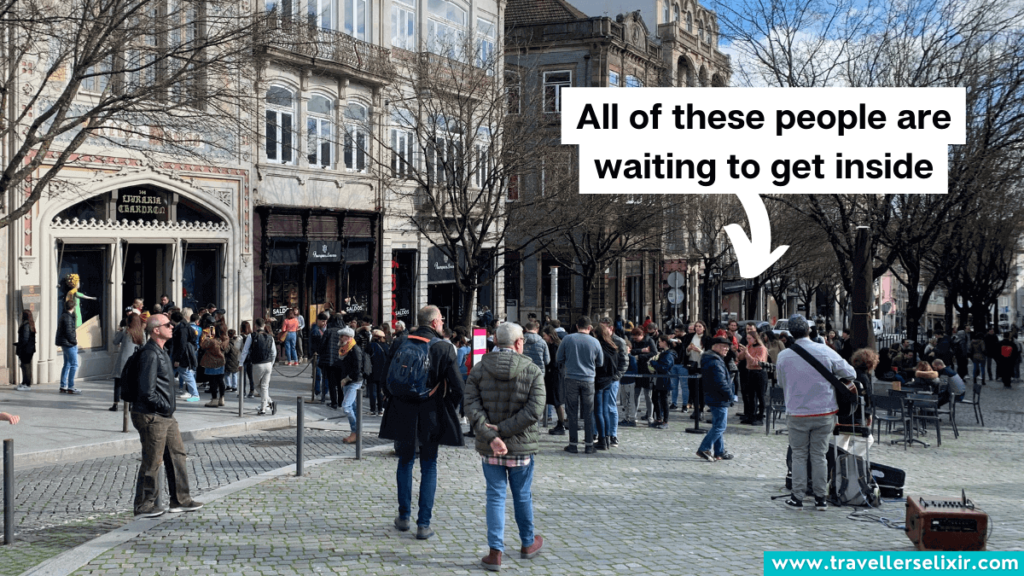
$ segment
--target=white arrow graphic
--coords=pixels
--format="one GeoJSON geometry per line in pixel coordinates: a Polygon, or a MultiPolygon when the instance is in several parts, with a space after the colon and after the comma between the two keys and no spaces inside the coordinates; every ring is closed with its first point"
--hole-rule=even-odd
{"type": "Polygon", "coordinates": [[[765,206],[757,194],[737,194],[739,199],[747,215],[751,233],[749,241],[743,228],[737,224],[730,224],[724,227],[729,236],[735,250],[741,278],[755,278],[776,261],[788,250],[789,246],[780,246],[771,252],[771,223],[765,206]]]}

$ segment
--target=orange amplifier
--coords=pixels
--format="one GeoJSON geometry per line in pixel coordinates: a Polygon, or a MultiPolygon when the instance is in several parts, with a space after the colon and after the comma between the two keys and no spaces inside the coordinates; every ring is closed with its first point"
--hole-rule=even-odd
{"type": "Polygon", "coordinates": [[[987,513],[976,509],[973,502],[963,497],[958,500],[944,500],[908,497],[906,504],[906,533],[919,551],[981,551],[986,549],[986,544],[989,520],[987,513]]]}

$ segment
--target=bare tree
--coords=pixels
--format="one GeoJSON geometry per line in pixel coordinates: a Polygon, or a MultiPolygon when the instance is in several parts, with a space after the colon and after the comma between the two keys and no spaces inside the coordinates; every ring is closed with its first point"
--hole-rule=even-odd
{"type": "Polygon", "coordinates": [[[674,224],[665,217],[668,209],[666,199],[656,195],[611,196],[607,195],[581,195],[568,187],[562,191],[559,202],[559,218],[572,223],[557,235],[557,247],[549,252],[565,269],[582,278],[583,288],[583,314],[590,315],[593,311],[593,290],[606,268],[619,259],[644,248],[659,249],[667,227],[674,224]]]}
{"type": "Polygon", "coordinates": [[[397,53],[395,73],[382,91],[388,129],[367,131],[377,139],[378,152],[370,160],[387,198],[386,209],[406,219],[409,225],[442,251],[455,266],[455,277],[459,295],[457,323],[470,326],[478,288],[489,285],[504,266],[498,260],[510,238],[534,251],[542,250],[563,224],[552,209],[555,193],[524,194],[525,182],[543,181],[550,190],[564,189],[575,176],[575,165],[565,147],[539,136],[546,128],[544,113],[514,75],[503,75],[502,52],[470,40],[433,48],[437,54],[397,53]]]}
{"type": "Polygon", "coordinates": [[[734,261],[734,255],[723,228],[728,224],[745,222],[745,214],[739,201],[734,196],[713,194],[714,195],[686,195],[680,197],[681,223],[687,232],[687,243],[691,264],[701,264],[703,272],[703,283],[707,294],[701,297],[702,307],[701,316],[710,322],[714,323],[717,309],[717,296],[712,292],[726,270],[734,261]]]}
{"type": "Polygon", "coordinates": [[[848,2],[826,3],[819,0],[784,0],[767,4],[753,3],[726,13],[721,22],[747,62],[737,65],[756,71],[747,81],[780,86],[962,86],[968,88],[967,144],[951,148],[948,176],[948,194],[927,196],[893,195],[855,195],[777,196],[772,198],[809,217],[827,236],[842,272],[844,291],[851,292],[856,225],[871,227],[874,277],[879,277],[899,258],[901,266],[897,276],[906,287],[911,301],[908,307],[908,335],[913,338],[929,297],[942,279],[923,267],[933,251],[940,250],[949,228],[968,220],[975,198],[985,198],[1024,176],[1024,117],[1020,112],[1024,103],[1024,45],[1022,8],[997,0],[884,0],[865,10],[848,2]]]}
{"type": "Polygon", "coordinates": [[[27,213],[49,187],[57,192],[70,185],[59,178],[60,171],[79,163],[78,153],[85,145],[114,146],[140,156],[201,160],[210,164],[238,158],[250,119],[245,112],[247,85],[241,78],[251,67],[258,22],[240,3],[229,0],[78,0],[74,2],[53,2],[46,0],[0,0],[0,20],[6,43],[0,63],[0,136],[6,147],[0,176],[1,228],[27,213]]]}

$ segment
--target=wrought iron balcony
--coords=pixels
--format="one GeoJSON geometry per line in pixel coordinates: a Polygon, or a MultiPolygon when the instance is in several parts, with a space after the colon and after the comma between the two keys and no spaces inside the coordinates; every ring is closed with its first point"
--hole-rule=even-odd
{"type": "Polygon", "coordinates": [[[339,31],[320,28],[297,20],[270,17],[265,20],[266,25],[262,27],[262,45],[268,49],[275,49],[291,55],[323,61],[325,65],[333,64],[353,72],[367,74],[380,78],[386,78],[394,72],[390,50],[374,44],[360,40],[339,31]]]}

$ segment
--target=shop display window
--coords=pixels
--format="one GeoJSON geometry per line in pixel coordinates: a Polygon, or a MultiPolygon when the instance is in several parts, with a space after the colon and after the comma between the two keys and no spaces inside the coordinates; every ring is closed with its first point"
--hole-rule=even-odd
{"type": "Polygon", "coordinates": [[[77,336],[80,350],[104,348],[104,311],[106,307],[109,266],[106,246],[76,246],[64,245],[61,250],[59,264],[58,310],[63,311],[64,302],[69,298],[73,298],[76,303],[75,315],[77,336]]]}

